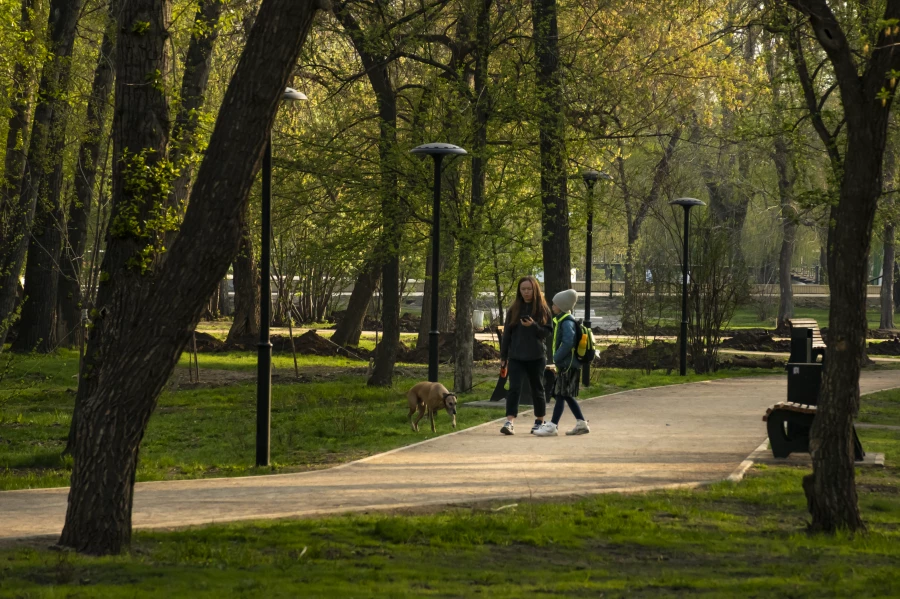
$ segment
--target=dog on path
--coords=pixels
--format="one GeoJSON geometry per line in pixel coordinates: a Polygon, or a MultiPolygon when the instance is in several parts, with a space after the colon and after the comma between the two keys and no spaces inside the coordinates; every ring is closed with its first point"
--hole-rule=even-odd
{"type": "Polygon", "coordinates": [[[413,386],[407,394],[409,409],[408,419],[413,430],[418,432],[418,424],[427,411],[429,416],[432,432],[436,432],[434,419],[435,413],[444,408],[452,419],[452,427],[456,429],[457,398],[455,394],[448,391],[441,383],[422,382],[413,386]],[[413,416],[418,410],[418,416],[413,423],[413,416]]]}

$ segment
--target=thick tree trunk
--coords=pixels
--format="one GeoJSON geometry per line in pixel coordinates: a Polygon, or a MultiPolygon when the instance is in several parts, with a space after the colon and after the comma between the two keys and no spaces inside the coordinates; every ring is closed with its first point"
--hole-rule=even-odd
{"type": "Polygon", "coordinates": [[[541,171],[542,231],[542,248],[545,288],[548,299],[558,292],[571,287],[571,274],[566,165],[565,124],[562,96],[562,74],[559,62],[559,35],[557,23],[557,0],[532,0],[533,40],[537,65],[538,118],[541,171]]]}
{"type": "Polygon", "coordinates": [[[338,323],[334,334],[331,339],[335,343],[341,346],[354,346],[358,345],[366,315],[380,275],[378,263],[373,257],[365,262],[357,276],[347,307],[342,318],[338,323]]]}
{"type": "Polygon", "coordinates": [[[880,329],[894,329],[894,301],[893,294],[894,274],[895,252],[895,232],[893,223],[886,223],[883,232],[884,254],[880,295],[881,308],[880,329]]]}
{"type": "Polygon", "coordinates": [[[139,221],[158,203],[158,190],[125,185],[132,163],[122,157],[142,155],[149,166],[164,157],[169,128],[168,108],[162,86],[146,85],[146,73],[167,72],[168,4],[163,0],[131,0],[123,5],[119,23],[114,141],[113,223],[103,265],[106,276],[98,292],[97,311],[85,361],[86,377],[78,392],[82,416],[78,418],[69,504],[60,543],[90,554],[119,553],[130,541],[133,483],[140,443],[159,394],[198,322],[204,305],[237,252],[248,197],[283,90],[290,77],[318,5],[311,0],[266,0],[261,7],[228,90],[195,183],[181,230],[163,262],[155,255],[150,263],[133,261],[147,246],[146,232],[124,229],[121,222],[124,208],[136,210],[139,221]],[[133,28],[135,22],[148,23],[147,27],[133,28]]]}
{"type": "Polygon", "coordinates": [[[47,159],[48,145],[52,148],[54,134],[60,130],[55,125],[55,116],[63,107],[63,98],[67,81],[77,22],[83,0],[52,0],[49,8],[48,41],[52,54],[43,67],[27,156],[17,199],[4,200],[3,217],[3,234],[0,238],[0,344],[4,340],[16,303],[15,294],[29,244],[41,182],[53,168],[47,159]]]}
{"type": "MultiPolygon", "coordinates": [[[[110,22],[102,41],[93,80],[91,94],[88,100],[85,137],[79,149],[74,182],[75,198],[70,204],[67,222],[67,237],[64,254],[60,266],[57,312],[59,337],[63,345],[73,346],[76,340],[74,333],[81,323],[82,295],[82,267],[88,234],[90,214],[94,204],[94,189],[98,170],[105,167],[99,163],[103,132],[114,75],[114,44],[109,29],[114,26],[110,22]]],[[[114,2],[110,6],[111,19],[115,19],[114,2]]]]}
{"type": "Polygon", "coordinates": [[[252,238],[245,214],[238,253],[233,263],[234,301],[234,314],[233,321],[228,334],[226,342],[240,342],[258,336],[260,323],[260,285],[259,276],[253,254],[252,238]]]}

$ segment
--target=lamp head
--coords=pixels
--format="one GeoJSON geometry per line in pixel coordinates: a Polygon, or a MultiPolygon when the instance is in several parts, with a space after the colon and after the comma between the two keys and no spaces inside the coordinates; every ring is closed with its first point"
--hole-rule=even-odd
{"type": "Polygon", "coordinates": [[[590,189],[592,189],[598,180],[612,181],[612,177],[607,173],[591,169],[587,169],[582,172],[581,176],[586,186],[590,189]]]}
{"type": "Polygon", "coordinates": [[[466,150],[453,144],[441,143],[427,143],[429,144],[424,144],[410,150],[410,153],[421,155],[463,155],[467,154],[466,150]]]}
{"type": "Polygon", "coordinates": [[[687,210],[695,206],[705,206],[706,204],[702,201],[698,199],[685,197],[673,200],[668,203],[671,205],[678,205],[682,207],[687,210]]]}
{"type": "Polygon", "coordinates": [[[302,100],[308,100],[308,98],[305,94],[287,86],[284,91],[282,96],[282,100],[289,100],[293,101],[302,100]]]}

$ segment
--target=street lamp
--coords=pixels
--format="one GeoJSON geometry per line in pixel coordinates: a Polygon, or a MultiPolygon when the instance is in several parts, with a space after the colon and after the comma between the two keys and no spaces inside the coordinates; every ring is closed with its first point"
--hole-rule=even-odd
{"type": "Polygon", "coordinates": [[[700,200],[692,198],[678,198],[668,203],[671,205],[680,205],[684,210],[683,258],[682,263],[683,278],[682,285],[682,312],[681,333],[680,356],[680,375],[685,377],[686,373],[687,343],[687,286],[689,255],[689,217],[690,209],[695,206],[705,206],[705,203],[700,200]]]}
{"type": "MultiPolygon", "coordinates": [[[[256,466],[268,466],[270,461],[271,390],[272,345],[270,341],[270,310],[271,298],[270,275],[271,245],[271,186],[272,162],[271,131],[268,130],[262,165],[261,250],[260,260],[262,269],[260,285],[260,334],[258,346],[257,401],[256,466]]],[[[281,100],[307,100],[307,95],[291,88],[285,88],[281,100]]]]}
{"type": "MultiPolygon", "coordinates": [[[[585,313],[584,324],[591,330],[591,302],[592,280],[592,257],[593,223],[594,203],[593,192],[596,182],[600,179],[611,181],[612,177],[606,173],[590,169],[582,172],[582,178],[588,190],[588,217],[587,221],[585,271],[585,313]]],[[[582,371],[582,385],[590,386],[590,363],[584,363],[582,371]]]]}
{"type": "Polygon", "coordinates": [[[431,326],[429,333],[429,356],[428,381],[433,382],[438,382],[438,342],[439,338],[438,321],[439,275],[438,271],[440,247],[439,243],[440,229],[441,164],[445,155],[463,155],[468,154],[465,150],[455,145],[443,143],[429,143],[414,148],[409,152],[419,155],[431,155],[434,161],[434,170],[432,224],[432,248],[431,257],[432,263],[431,326]]]}

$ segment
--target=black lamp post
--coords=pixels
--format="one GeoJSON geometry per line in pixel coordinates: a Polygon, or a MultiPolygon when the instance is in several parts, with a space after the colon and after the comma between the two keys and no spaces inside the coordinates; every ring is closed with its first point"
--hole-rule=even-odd
{"type": "Polygon", "coordinates": [[[689,267],[689,217],[690,209],[695,206],[705,206],[705,203],[700,200],[692,198],[679,198],[670,202],[671,205],[680,205],[684,210],[683,258],[682,263],[683,278],[682,285],[682,312],[680,354],[680,375],[685,377],[686,373],[687,341],[687,282],[689,267]]]}
{"type": "MultiPolygon", "coordinates": [[[[271,299],[270,276],[271,242],[271,186],[272,164],[271,131],[268,131],[262,166],[261,247],[260,263],[262,268],[260,286],[260,334],[258,347],[257,398],[256,466],[268,466],[270,461],[271,390],[272,345],[270,341],[270,309],[271,299]]],[[[307,100],[306,95],[291,88],[286,88],[282,96],[282,100],[307,100]]]]}
{"type": "Polygon", "coordinates": [[[439,277],[438,266],[440,262],[440,218],[441,166],[444,155],[463,155],[468,154],[465,150],[455,145],[443,143],[429,143],[414,148],[410,152],[414,154],[429,155],[434,159],[434,169],[432,225],[432,247],[431,258],[432,262],[431,327],[429,334],[429,356],[428,381],[433,382],[438,382],[438,343],[439,339],[438,322],[439,277]]]}
{"type": "MultiPolygon", "coordinates": [[[[600,179],[611,181],[612,177],[606,173],[590,169],[582,172],[582,177],[588,190],[588,211],[586,241],[585,276],[585,313],[584,324],[590,329],[592,324],[591,319],[592,266],[593,217],[594,211],[594,201],[593,192],[596,182],[600,179]]],[[[582,371],[582,385],[590,386],[590,363],[584,363],[582,371]]]]}

